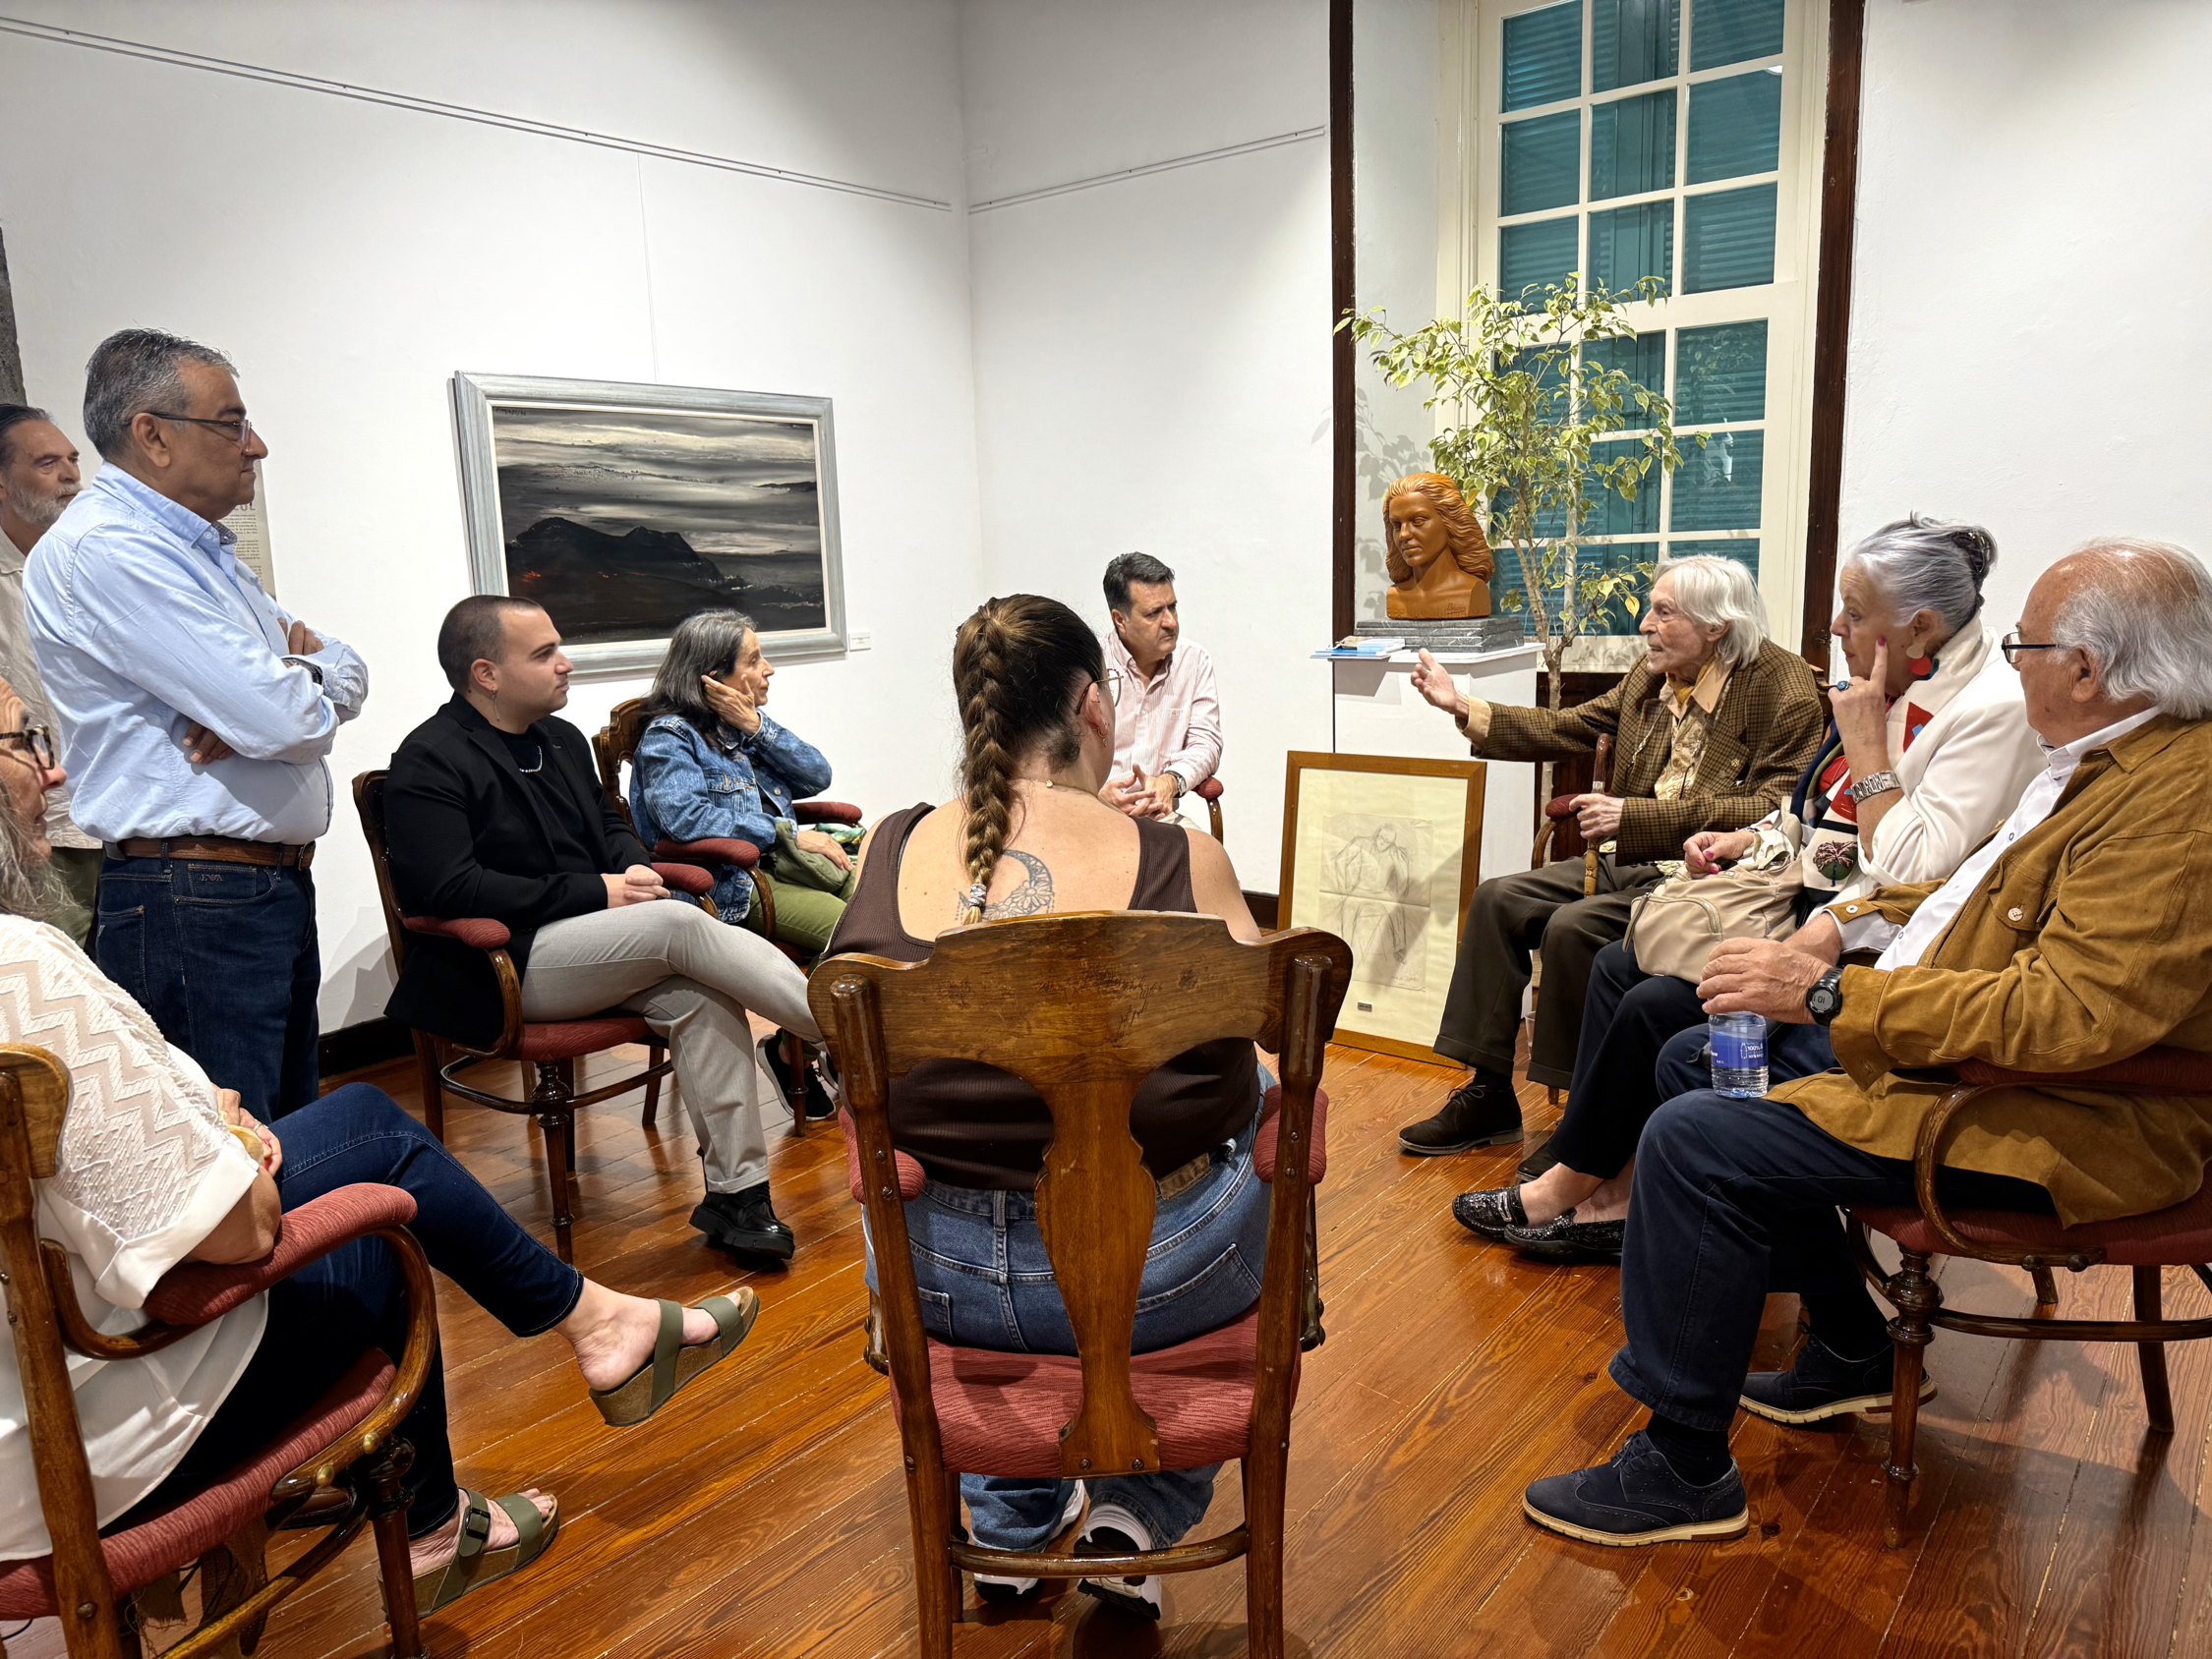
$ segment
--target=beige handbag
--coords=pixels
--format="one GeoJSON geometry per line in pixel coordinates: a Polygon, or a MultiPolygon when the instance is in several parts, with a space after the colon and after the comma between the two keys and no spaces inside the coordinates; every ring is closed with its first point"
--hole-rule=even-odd
{"type": "Polygon", "coordinates": [[[1686,869],[1665,879],[1639,898],[1631,910],[1625,943],[1643,973],[1699,982],[1715,945],[1723,939],[1778,939],[1794,931],[1794,901],[1803,885],[1799,861],[1793,857],[1774,868],[1752,868],[1749,859],[1710,876],[1692,877],[1686,869]]]}

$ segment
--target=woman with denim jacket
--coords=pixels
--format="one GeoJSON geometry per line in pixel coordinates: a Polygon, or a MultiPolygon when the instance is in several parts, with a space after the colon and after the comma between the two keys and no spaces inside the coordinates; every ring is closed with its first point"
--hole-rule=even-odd
{"type": "MultiPolygon", "coordinates": [[[[776,887],[775,938],[814,959],[825,946],[851,894],[853,860],[834,838],[818,830],[799,830],[791,818],[794,799],[813,797],[831,784],[832,768],[820,752],[762,712],[774,672],[748,617],[733,609],[697,612],[678,625],[649,696],[646,726],[633,759],[630,804],[634,827],[645,845],[729,836],[755,844],[776,887]]],[[[717,881],[710,894],[724,921],[762,929],[754,914],[754,883],[747,871],[731,868],[717,881]]]]}

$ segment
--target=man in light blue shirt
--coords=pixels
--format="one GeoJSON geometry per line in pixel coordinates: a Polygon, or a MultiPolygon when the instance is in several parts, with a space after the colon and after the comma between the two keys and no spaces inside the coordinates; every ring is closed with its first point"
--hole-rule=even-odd
{"type": "Polygon", "coordinates": [[[216,352],[174,336],[134,328],[104,340],[87,366],[86,432],[107,463],[39,543],[27,570],[26,599],[36,662],[56,714],[79,825],[105,844],[93,943],[98,965],[152,1014],[163,1033],[264,1121],[316,1099],[320,961],[310,863],[332,815],[333,788],[325,762],[338,726],[358,714],[367,696],[367,668],[354,651],[282,612],[231,551],[232,535],[217,522],[254,496],[254,464],[268,451],[250,424],[229,361],[216,352]]]}

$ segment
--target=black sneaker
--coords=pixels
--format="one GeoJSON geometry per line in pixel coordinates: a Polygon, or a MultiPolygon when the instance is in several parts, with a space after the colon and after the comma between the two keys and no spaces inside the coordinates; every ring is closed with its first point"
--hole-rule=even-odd
{"type": "Polygon", "coordinates": [[[1619,1267],[1622,1261],[1625,1220],[1591,1223],[1578,1222],[1572,1210],[1540,1227],[1511,1227],[1500,1236],[1529,1258],[1558,1263],[1590,1263],[1619,1267]]]}
{"type": "MultiPolygon", "coordinates": [[[[824,1086],[810,1052],[802,1047],[800,1063],[804,1073],[804,1110],[807,1120],[824,1119],[834,1115],[837,1107],[824,1086]]],[[[758,1045],[759,1057],[776,1081],[781,1098],[788,1104],[792,1091],[790,1069],[784,1058],[784,1037],[780,1031],[763,1036],[758,1045]]]]}
{"type": "Polygon", "coordinates": [[[1432,1156],[1456,1154],[1478,1147],[1521,1139],[1522,1129],[1519,1104],[1509,1080],[1478,1073],[1454,1091],[1437,1115],[1404,1128],[1399,1135],[1401,1150],[1410,1154],[1432,1156]]]}
{"type": "Polygon", "coordinates": [[[1527,1227],[1528,1219],[1516,1186],[1495,1189],[1479,1189],[1460,1194],[1453,1201],[1452,1214],[1460,1224],[1481,1236],[1501,1240],[1511,1229],[1527,1227]]]}
{"type": "Polygon", "coordinates": [[[1749,1528],[1748,1507],[1739,1469],[1732,1461],[1725,1476],[1708,1486],[1694,1486],[1681,1479],[1644,1431],[1634,1433],[1607,1463],[1534,1481],[1524,1492],[1524,1513],[1538,1524],[1582,1541],[1614,1547],[1738,1536],[1749,1528]]]}
{"type": "MultiPolygon", "coordinates": [[[[1847,1361],[1835,1355],[1814,1335],[1810,1335],[1789,1371],[1749,1374],[1739,1397],[1743,1408],[1775,1422],[1803,1425],[1841,1415],[1890,1408],[1893,1402],[1893,1346],[1886,1344],[1878,1355],[1862,1361],[1847,1361]]],[[[1923,1372],[1918,1396],[1922,1402],[1936,1397],[1936,1383],[1923,1372]]]]}
{"type": "Polygon", "coordinates": [[[690,1224],[719,1245],[739,1252],[787,1263],[795,1253],[795,1234],[773,1213],[767,1182],[737,1193],[708,1193],[691,1214],[690,1224]]]}
{"type": "MultiPolygon", "coordinates": [[[[1129,1577],[1084,1577],[1077,1581],[1079,1590],[1133,1617],[1158,1622],[1162,1616],[1161,1577],[1157,1574],[1129,1577]]],[[[1076,1544],[1077,1557],[1138,1554],[1153,1547],[1148,1536],[1139,1536],[1143,1529],[1132,1516],[1112,1506],[1105,1506],[1105,1519],[1096,1516],[1076,1544]]]]}

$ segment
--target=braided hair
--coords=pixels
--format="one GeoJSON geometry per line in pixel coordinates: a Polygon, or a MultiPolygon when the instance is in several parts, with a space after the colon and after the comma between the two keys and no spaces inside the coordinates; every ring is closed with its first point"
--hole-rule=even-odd
{"type": "Polygon", "coordinates": [[[1031,594],[991,599],[960,625],[954,648],[953,676],[965,742],[960,773],[966,819],[964,858],[969,885],[961,915],[962,925],[981,921],[990,883],[1013,830],[1015,767],[1022,757],[1042,748],[1049,766],[1062,767],[1076,760],[1081,740],[1075,714],[1087,687],[1104,680],[1105,662],[1099,639],[1071,608],[1056,601],[1031,594]]]}

